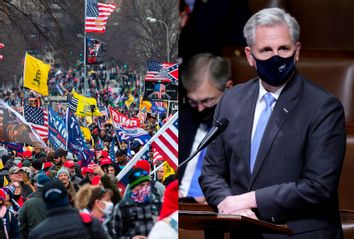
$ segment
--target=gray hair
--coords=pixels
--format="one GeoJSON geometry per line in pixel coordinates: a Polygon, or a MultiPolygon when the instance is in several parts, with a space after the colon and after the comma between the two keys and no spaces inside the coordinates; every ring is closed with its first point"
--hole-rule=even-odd
{"type": "Polygon", "coordinates": [[[227,82],[229,81],[231,76],[231,72],[229,64],[226,60],[219,56],[214,55],[209,53],[202,53],[193,56],[185,65],[182,70],[181,77],[182,83],[184,87],[187,91],[193,91],[201,85],[205,80],[209,80],[218,90],[223,91],[225,90],[227,82]]]}
{"type": "Polygon", "coordinates": [[[247,42],[247,45],[251,47],[255,44],[255,33],[257,26],[266,26],[283,25],[287,25],[289,29],[292,40],[295,44],[299,39],[300,31],[300,27],[296,19],[282,9],[278,8],[266,8],[254,14],[247,22],[244,27],[243,33],[245,38],[247,42]]]}

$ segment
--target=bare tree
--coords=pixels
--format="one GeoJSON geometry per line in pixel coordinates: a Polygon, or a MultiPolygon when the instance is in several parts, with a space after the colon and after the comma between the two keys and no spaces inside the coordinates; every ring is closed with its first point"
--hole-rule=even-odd
{"type": "MultiPolygon", "coordinates": [[[[55,61],[66,67],[73,66],[78,59],[82,59],[83,47],[84,19],[84,0],[1,0],[0,5],[0,42],[4,42],[6,46],[0,53],[6,57],[0,64],[0,82],[12,85],[13,78],[18,79],[22,76],[24,52],[28,51],[45,60],[49,54],[53,56],[55,61]]],[[[145,60],[152,59],[166,61],[166,30],[163,24],[157,23],[151,23],[146,20],[148,16],[165,22],[169,29],[169,42],[172,61],[177,59],[178,21],[178,0],[99,0],[99,2],[115,2],[118,6],[117,10],[109,17],[106,32],[102,34],[88,34],[88,36],[104,41],[106,45],[107,52],[104,57],[105,61],[112,60],[121,64],[128,64],[131,69],[145,69],[145,60]]]]}
{"type": "Polygon", "coordinates": [[[176,60],[177,56],[178,24],[178,0],[127,0],[121,2],[119,13],[114,16],[111,20],[115,29],[109,37],[115,44],[114,55],[119,57],[118,61],[125,62],[134,69],[138,69],[145,66],[145,61],[149,59],[153,59],[162,61],[166,61],[167,44],[166,37],[167,32],[165,26],[158,22],[152,23],[146,20],[147,17],[151,17],[162,21],[167,24],[169,31],[168,38],[172,62],[176,60]]]}
{"type": "MultiPolygon", "coordinates": [[[[76,33],[83,27],[83,20],[79,19],[83,17],[83,5],[84,1],[68,0],[64,1],[58,0],[40,0],[16,1],[4,0],[0,2],[0,40],[6,44],[4,52],[5,58],[0,67],[0,80],[7,83],[12,80],[12,76],[22,74],[22,60],[24,56],[24,52],[28,51],[43,58],[49,52],[55,56],[56,60],[65,64],[70,64],[74,61],[74,57],[70,57],[74,49],[80,49],[78,44],[75,48],[77,41],[76,33]]],[[[75,55],[79,56],[78,50],[75,55]]]]}

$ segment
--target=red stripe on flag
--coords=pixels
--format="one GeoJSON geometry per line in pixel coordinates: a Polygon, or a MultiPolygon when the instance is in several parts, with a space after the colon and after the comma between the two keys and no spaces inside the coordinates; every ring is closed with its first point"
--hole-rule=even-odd
{"type": "Polygon", "coordinates": [[[152,146],[156,148],[156,150],[158,150],[162,156],[170,165],[173,169],[176,169],[177,167],[176,163],[171,159],[170,160],[170,156],[157,144],[156,143],[152,143],[152,146]]]}

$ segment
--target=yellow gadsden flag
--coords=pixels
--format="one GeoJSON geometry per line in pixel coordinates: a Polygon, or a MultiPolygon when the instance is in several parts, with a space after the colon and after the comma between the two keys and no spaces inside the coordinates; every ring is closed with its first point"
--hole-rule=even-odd
{"type": "Polygon", "coordinates": [[[48,74],[50,69],[50,65],[45,63],[42,61],[26,53],[24,67],[24,86],[35,91],[44,96],[48,96],[48,86],[47,82],[48,78],[48,74]]]}
{"type": "Polygon", "coordinates": [[[102,116],[102,115],[97,106],[97,102],[95,98],[89,98],[79,94],[73,89],[71,93],[72,93],[73,97],[76,98],[78,103],[77,104],[76,115],[83,116],[102,116]]]}
{"type": "Polygon", "coordinates": [[[126,107],[129,108],[130,106],[134,101],[134,97],[130,94],[128,98],[125,102],[126,107]]]}
{"type": "Polygon", "coordinates": [[[139,111],[141,111],[144,107],[146,110],[146,112],[150,112],[151,111],[152,103],[149,101],[142,101],[140,102],[139,111]]]}
{"type": "Polygon", "coordinates": [[[165,160],[163,164],[164,164],[163,168],[164,166],[164,172],[163,181],[169,176],[173,174],[175,174],[175,173],[174,169],[169,165],[171,164],[168,164],[165,160]]]}
{"type": "Polygon", "coordinates": [[[80,126],[81,131],[86,141],[87,140],[91,140],[91,136],[90,129],[86,127],[80,126]]]}

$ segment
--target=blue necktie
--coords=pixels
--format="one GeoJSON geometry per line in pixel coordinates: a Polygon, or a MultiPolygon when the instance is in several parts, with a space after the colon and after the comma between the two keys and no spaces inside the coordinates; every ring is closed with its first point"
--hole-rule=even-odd
{"type": "Polygon", "coordinates": [[[252,174],[257,155],[258,151],[262,138],[265,129],[272,112],[272,105],[275,101],[276,99],[269,93],[262,95],[266,105],[260,116],[257,124],[255,133],[253,139],[251,143],[251,147],[250,166],[250,170],[251,174],[252,174]]]}
{"type": "Polygon", "coordinates": [[[197,197],[204,196],[199,184],[198,179],[201,173],[201,170],[204,157],[206,152],[206,148],[204,148],[200,153],[198,159],[198,160],[195,171],[194,172],[189,190],[187,196],[192,197],[197,197]]]}

